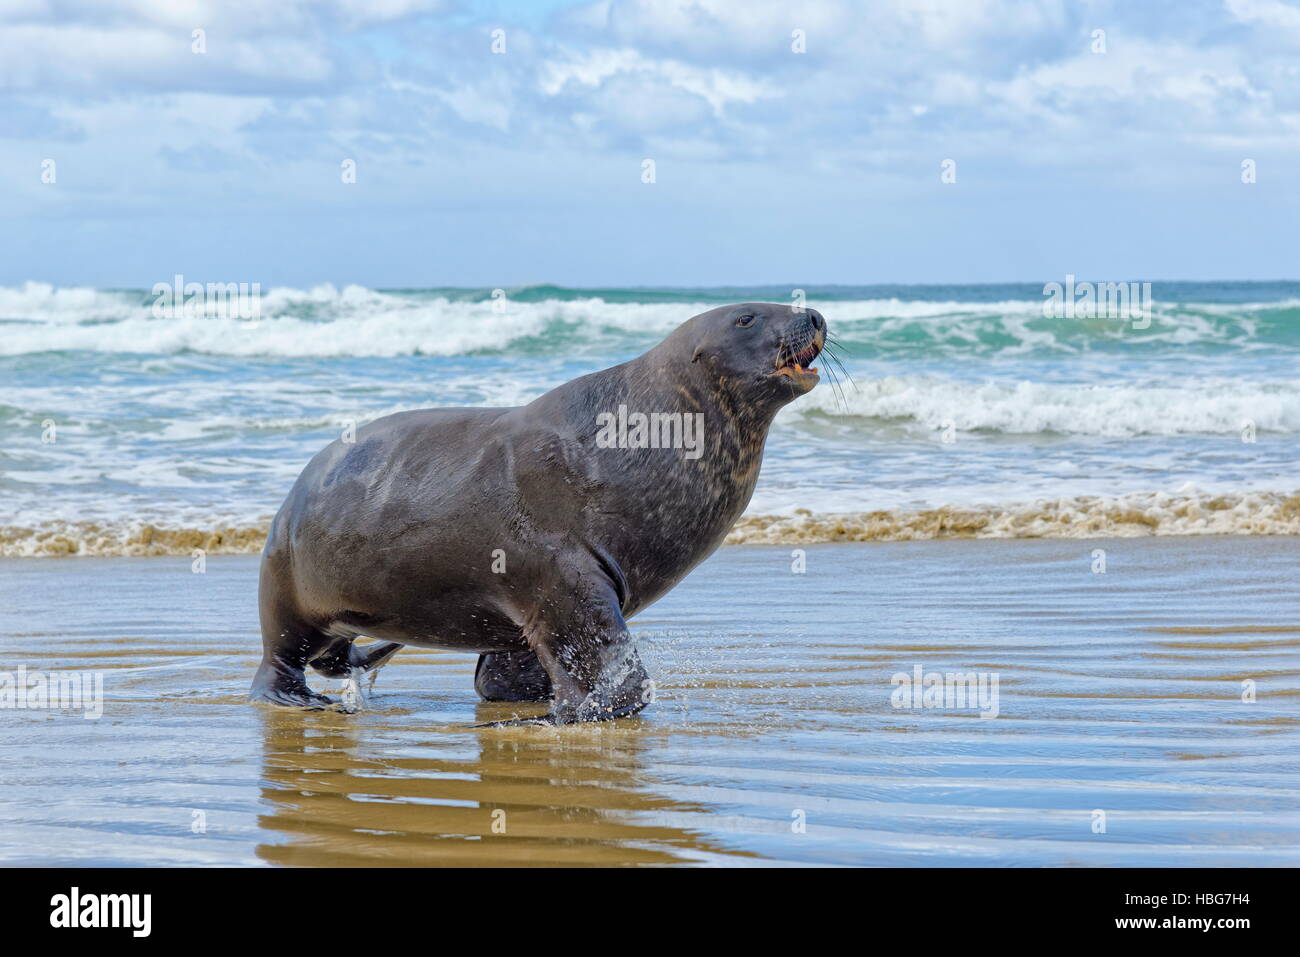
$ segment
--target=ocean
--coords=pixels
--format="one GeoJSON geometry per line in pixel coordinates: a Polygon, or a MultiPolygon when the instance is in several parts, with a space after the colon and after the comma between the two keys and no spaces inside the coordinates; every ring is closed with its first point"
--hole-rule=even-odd
{"type": "MultiPolygon", "coordinates": [[[[1300,533],[1300,282],[1155,282],[1146,319],[1045,317],[1042,284],[804,287],[805,301],[827,317],[844,368],[807,395],[783,410],[772,429],[758,491],[729,541],[768,544],[924,539],[1300,533]]],[[[308,458],[347,428],[399,410],[436,406],[521,404],[573,377],[626,360],[651,347],[680,322],[714,305],[744,300],[792,301],[793,287],[678,289],[574,289],[545,285],[508,289],[370,289],[357,286],[265,289],[249,318],[217,310],[158,318],[153,291],[67,288],[30,283],[0,291],[0,556],[256,553],[270,518],[308,458]]]]}

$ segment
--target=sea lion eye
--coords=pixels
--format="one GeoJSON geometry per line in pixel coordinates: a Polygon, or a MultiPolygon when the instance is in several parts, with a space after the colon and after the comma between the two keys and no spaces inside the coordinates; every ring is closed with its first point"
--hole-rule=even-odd
{"type": "Polygon", "coordinates": [[[746,314],[737,318],[735,324],[738,327],[748,327],[754,322],[755,316],[751,314],[746,314]]]}

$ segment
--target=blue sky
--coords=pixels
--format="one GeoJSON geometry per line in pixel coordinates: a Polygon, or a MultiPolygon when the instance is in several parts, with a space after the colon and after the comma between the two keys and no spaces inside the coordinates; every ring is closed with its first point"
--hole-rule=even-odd
{"type": "Polygon", "coordinates": [[[1300,5],[1275,0],[1192,0],[1136,3],[1105,0],[805,0],[605,0],[595,3],[399,0],[0,0],[0,206],[5,226],[0,281],[145,287],[170,278],[277,285],[504,286],[543,281],[582,286],[1041,281],[1075,275],[1103,280],[1296,278],[1300,192],[1300,5]],[[341,162],[356,161],[356,183],[342,183],[341,162]],[[505,30],[506,53],[492,53],[492,30],[505,30]],[[206,31],[206,53],[192,52],[193,29],[206,31]],[[1242,161],[1254,160],[1257,182],[1242,183],[1242,161]],[[941,163],[955,160],[956,182],[941,182],[941,163]],[[654,160],[656,182],[641,182],[644,160],[654,160]],[[54,160],[55,182],[42,182],[43,161],[54,160]],[[791,50],[794,30],[804,34],[806,53],[791,50]]]}

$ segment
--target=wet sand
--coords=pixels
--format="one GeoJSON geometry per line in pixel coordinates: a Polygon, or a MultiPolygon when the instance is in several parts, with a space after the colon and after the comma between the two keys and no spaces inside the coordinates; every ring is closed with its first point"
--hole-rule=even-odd
{"type": "MultiPolygon", "coordinates": [[[[844,864],[873,865],[1296,865],[1300,857],[1300,543],[1286,536],[1101,540],[971,540],[807,546],[805,575],[791,573],[791,547],[727,546],[633,624],[660,699],[639,718],[588,727],[475,729],[468,726],[539,707],[480,704],[472,689],[473,656],[406,649],[383,672],[358,713],[281,711],[248,705],[243,698],[260,652],[256,616],[256,556],[215,556],[195,575],[187,558],[0,559],[0,667],[103,673],[103,717],[92,721],[70,710],[0,710],[5,746],[0,808],[0,862],[29,865],[844,864]],[[892,675],[922,671],[997,674],[998,717],[982,719],[973,707],[895,708],[892,675]],[[1094,549],[1105,549],[1106,573],[1094,573],[1094,549]],[[1256,701],[1242,701],[1244,680],[1254,681],[1256,701]]],[[[343,685],[313,677],[315,687],[335,694],[343,685]]]]}

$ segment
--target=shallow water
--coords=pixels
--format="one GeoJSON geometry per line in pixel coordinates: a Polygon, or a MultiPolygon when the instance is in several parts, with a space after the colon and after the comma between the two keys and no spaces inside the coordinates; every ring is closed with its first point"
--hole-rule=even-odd
{"type": "Polygon", "coordinates": [[[242,701],[258,655],[255,556],[210,557],[203,575],[181,558],[0,559],[0,669],[93,669],[104,674],[104,716],[90,721],[71,711],[0,710],[5,742],[0,807],[0,861],[23,864],[454,864],[1293,865],[1300,861],[1300,559],[1294,539],[1223,537],[1077,541],[987,540],[811,546],[805,574],[792,574],[790,548],[726,547],[635,623],[660,699],[638,718],[579,728],[471,729],[524,707],[478,703],[472,689],[473,656],[407,650],[381,672],[367,707],[355,714],[272,710],[242,701]],[[894,709],[891,675],[925,670],[997,673],[998,716],[982,719],[974,709],[894,709]],[[1242,680],[1255,681],[1257,700],[1242,701],[1242,680]],[[1105,549],[1106,572],[1094,573],[1094,549],[1105,549]]]}

